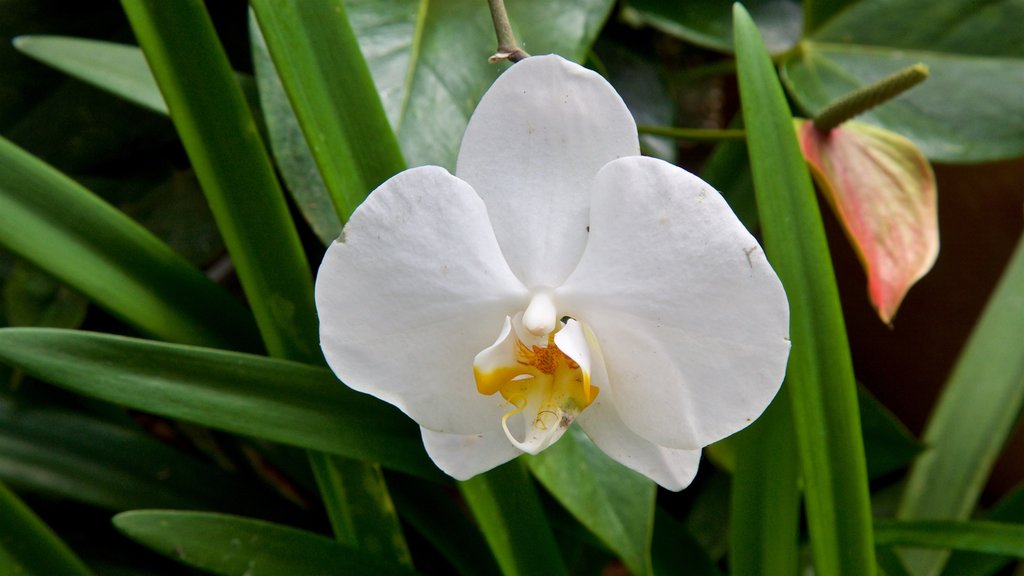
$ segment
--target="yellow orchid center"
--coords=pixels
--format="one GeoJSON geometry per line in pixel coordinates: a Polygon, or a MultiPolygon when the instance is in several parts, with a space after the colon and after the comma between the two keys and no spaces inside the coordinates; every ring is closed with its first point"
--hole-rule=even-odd
{"type": "Polygon", "coordinates": [[[502,425],[511,442],[523,451],[537,453],[557,440],[581,412],[593,402],[600,389],[591,385],[589,373],[555,344],[555,330],[548,335],[546,346],[526,345],[512,329],[509,336],[514,349],[511,362],[485,370],[476,365],[474,372],[478,391],[488,396],[498,392],[513,408],[502,417],[502,425]],[[528,410],[524,417],[525,439],[520,442],[510,429],[509,418],[528,410]]]}

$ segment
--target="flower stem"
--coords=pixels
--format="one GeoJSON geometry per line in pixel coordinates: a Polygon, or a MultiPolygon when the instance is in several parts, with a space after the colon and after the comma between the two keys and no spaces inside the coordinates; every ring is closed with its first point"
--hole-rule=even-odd
{"type": "Polygon", "coordinates": [[[503,0],[488,0],[491,15],[497,38],[498,45],[496,53],[489,57],[488,62],[495,63],[505,59],[515,63],[529,56],[529,54],[520,48],[515,39],[503,0]]]}
{"type": "Polygon", "coordinates": [[[927,79],[929,72],[928,67],[921,62],[900,70],[895,73],[857,90],[829,104],[818,114],[814,117],[813,121],[816,128],[823,131],[829,131],[850,119],[892,99],[927,79]]]}
{"type": "Polygon", "coordinates": [[[681,140],[700,141],[737,140],[745,138],[745,131],[736,129],[707,129],[685,128],[645,125],[642,124],[638,126],[638,131],[642,134],[649,134],[657,136],[663,136],[681,140]]]}

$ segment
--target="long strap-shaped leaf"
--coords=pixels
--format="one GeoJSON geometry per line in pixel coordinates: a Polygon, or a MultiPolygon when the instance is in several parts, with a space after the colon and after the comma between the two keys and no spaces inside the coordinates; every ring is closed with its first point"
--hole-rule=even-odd
{"type": "Polygon", "coordinates": [[[244,307],[144,228],[63,174],[4,139],[0,140],[0,245],[72,286],[115,315],[146,334],[166,340],[215,347],[258,350],[261,346],[254,333],[255,325],[244,307]]]}
{"type": "Polygon", "coordinates": [[[417,427],[393,407],[342,386],[328,369],[285,360],[73,330],[22,328],[0,329],[0,360],[20,368],[35,377],[81,394],[145,411],[242,434],[374,462],[418,476],[438,479],[440,475],[424,453],[417,427]]]}
{"type": "Polygon", "coordinates": [[[345,222],[366,195],[384,181],[405,168],[405,161],[380,101],[376,86],[365,61],[341,0],[304,0],[300,2],[279,2],[271,0],[253,0],[252,5],[274,63],[341,221],[345,222]]]}
{"type": "MultiPolygon", "coordinates": [[[[1005,272],[959,359],[925,430],[924,441],[929,448],[914,464],[897,514],[902,519],[967,519],[974,508],[995,462],[1019,417],[1024,400],[1024,340],[1020,337],[1024,326],[1024,238],[1019,243],[1005,272]]],[[[908,555],[907,559],[919,573],[936,573],[941,567],[944,555],[936,552],[908,555]]]]}
{"type": "Polygon", "coordinates": [[[54,575],[58,574],[72,576],[89,576],[93,574],[56,535],[19,499],[2,484],[0,484],[0,574],[22,574],[34,576],[54,575]]]}
{"type": "Polygon", "coordinates": [[[368,574],[384,576],[411,576],[415,573],[393,562],[385,561],[349,546],[342,545],[320,535],[277,524],[221,514],[177,511],[143,510],[122,513],[114,517],[113,524],[129,537],[161,553],[210,573],[227,576],[254,574],[274,576],[346,574],[368,574]]]}
{"type": "Polygon", "coordinates": [[[865,460],[852,364],[827,243],[810,178],[792,128],[792,120],[778,77],[754,23],[742,5],[734,5],[735,42],[743,113],[746,126],[758,207],[767,253],[786,289],[790,302],[792,347],[786,382],[790,390],[805,488],[805,501],[815,566],[819,574],[871,574],[876,571],[865,460]]]}
{"type": "MultiPolygon", "coordinates": [[[[270,355],[310,363],[321,363],[311,274],[283,195],[250,110],[232,72],[209,17],[199,0],[168,2],[161,0],[123,0],[122,4],[168,106],[171,116],[193,165],[236,268],[270,355]]],[[[314,457],[310,458],[337,538],[373,548],[401,542],[396,554],[405,555],[400,529],[386,491],[377,488],[356,494],[336,480],[343,469],[346,475],[380,480],[378,472],[358,463],[314,457]],[[364,520],[375,502],[378,516],[372,521],[364,520]],[[357,517],[364,518],[358,530],[350,529],[357,517]]],[[[324,44],[321,50],[348,49],[324,44]]]]}
{"type": "Polygon", "coordinates": [[[1024,525],[985,521],[949,521],[931,520],[903,521],[880,520],[875,523],[876,542],[880,546],[919,546],[939,548],[952,548],[962,550],[1008,555],[1024,558],[1024,525]]]}

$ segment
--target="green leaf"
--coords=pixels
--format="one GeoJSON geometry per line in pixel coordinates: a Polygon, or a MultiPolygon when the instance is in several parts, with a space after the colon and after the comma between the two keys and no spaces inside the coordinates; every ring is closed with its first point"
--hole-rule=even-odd
{"type": "MultiPolygon", "coordinates": [[[[946,564],[943,574],[949,576],[990,576],[998,572],[1013,560],[1010,557],[984,553],[960,551],[952,554],[946,564]]],[[[1009,522],[1024,526],[1024,487],[1020,487],[999,502],[985,519],[990,521],[1009,522]]]]}
{"type": "Polygon", "coordinates": [[[22,574],[33,576],[65,575],[70,576],[90,576],[92,573],[74,554],[16,495],[0,483],[0,524],[3,528],[0,532],[0,574],[22,574]]]}
{"type": "Polygon", "coordinates": [[[791,390],[785,385],[764,413],[750,426],[736,435],[736,464],[732,482],[730,567],[734,574],[792,575],[799,572],[800,495],[799,486],[799,464],[796,451],[790,397],[791,390]]]}
{"type": "Polygon", "coordinates": [[[680,567],[686,566],[686,576],[721,576],[722,572],[717,568],[716,564],[687,527],[673,518],[660,507],[656,511],[654,536],[652,544],[652,554],[654,573],[659,576],[673,576],[679,574],[680,567]]]}
{"type": "Polygon", "coordinates": [[[157,113],[167,115],[167,107],[150,71],[142,52],[135,46],[95,40],[56,36],[36,35],[14,38],[14,46],[21,52],[81,80],[99,87],[157,113]]]}
{"type": "Polygon", "coordinates": [[[83,294],[142,332],[165,340],[228,348],[259,349],[251,318],[240,304],[143,228],[71,180],[7,141],[0,138],[0,172],[5,176],[0,183],[0,244],[83,294]]]}
{"type": "MultiPolygon", "coordinates": [[[[706,48],[728,53],[733,51],[731,3],[714,0],[690,0],[683,2],[666,2],[658,0],[628,0],[625,11],[629,20],[649,25],[670,35],[706,48]]],[[[773,54],[792,48],[800,38],[802,17],[801,5],[798,0],[748,0],[743,3],[762,32],[768,50],[773,54]]]]}
{"type": "Polygon", "coordinates": [[[738,3],[734,8],[738,75],[743,113],[766,252],[785,287],[790,303],[792,349],[785,384],[789,388],[804,483],[805,504],[815,567],[820,574],[871,574],[876,570],[865,458],[852,364],[830,256],[810,176],[799,149],[789,110],[771,60],[749,15],[738,3]]]}
{"type": "Polygon", "coordinates": [[[270,148],[288,190],[298,209],[322,243],[326,245],[340,236],[342,225],[318,168],[272,61],[264,39],[255,20],[251,16],[249,28],[254,69],[261,107],[268,133],[270,148]]]}
{"type": "Polygon", "coordinates": [[[610,459],[600,451],[578,426],[574,426],[559,442],[528,460],[529,469],[540,482],[580,523],[591,531],[611,550],[619,556],[634,575],[652,574],[650,551],[654,519],[656,488],[652,481],[610,459]]]}
{"type": "MultiPolygon", "coordinates": [[[[496,48],[495,34],[486,3],[479,0],[450,0],[440,3],[423,0],[345,0],[345,7],[382,99],[388,117],[410,166],[433,164],[452,170],[467,122],[479,99],[503,69],[486,61],[496,48]]],[[[556,53],[581,63],[615,2],[610,0],[518,0],[507,5],[511,22],[521,46],[532,54],[556,53]]]]}
{"type": "Polygon", "coordinates": [[[880,546],[893,546],[949,548],[1015,556],[1024,559],[1024,525],[985,521],[973,521],[969,522],[928,520],[902,521],[878,520],[875,524],[876,544],[880,546]]]}
{"type": "Polygon", "coordinates": [[[404,159],[388,123],[373,81],[347,17],[342,0],[306,0],[300,3],[282,3],[269,0],[253,0],[252,7],[281,81],[288,95],[340,220],[345,221],[368,194],[380,184],[405,168],[404,159]]]}
{"type": "Polygon", "coordinates": [[[245,574],[274,576],[304,574],[353,574],[410,575],[415,573],[396,564],[382,561],[360,550],[340,544],[320,535],[280,525],[238,517],[211,513],[153,510],[141,510],[118,514],[113,519],[114,525],[127,536],[156,551],[185,564],[219,575],[234,576],[245,574]]]}
{"type": "MultiPolygon", "coordinates": [[[[955,366],[926,427],[923,438],[928,449],[917,460],[911,470],[897,516],[902,519],[966,519],[971,515],[995,462],[1020,415],[1024,400],[1024,343],[1019,336],[1024,325],[1024,238],[1022,238],[955,366]]],[[[907,557],[919,571],[936,570],[941,566],[942,557],[933,553],[907,557]]]]}
{"type": "Polygon", "coordinates": [[[0,330],[0,359],[42,380],[82,394],[156,414],[283,443],[374,462],[415,475],[431,478],[441,477],[424,453],[417,427],[391,406],[343,386],[328,369],[283,360],[78,331],[10,328],[0,330]]]}
{"type": "Polygon", "coordinates": [[[921,62],[930,67],[929,81],[900,97],[859,117],[863,120],[912,139],[929,159],[948,162],[982,162],[1024,155],[1024,102],[1019,96],[1019,88],[1024,82],[1024,45],[1019,40],[1019,22],[1024,0],[996,0],[980,6],[972,0],[951,0],[925,9],[915,0],[861,0],[838,14],[801,43],[798,56],[786,62],[783,69],[785,83],[799,104],[812,115],[831,101],[906,66],[921,62]]]}
{"type": "Polygon", "coordinates": [[[189,457],[142,432],[117,425],[80,413],[28,403],[0,400],[0,479],[14,487],[115,510],[160,506],[240,512],[258,510],[271,515],[283,509],[275,504],[269,492],[250,487],[216,468],[189,457]]]}
{"type": "Polygon", "coordinates": [[[271,355],[303,361],[320,361],[311,275],[270,160],[264,149],[252,115],[209,18],[200,1],[170,3],[141,0],[124,0],[123,6],[169,108],[171,116],[203,188],[255,316],[260,333],[271,355]]]}
{"type": "Polygon", "coordinates": [[[904,425],[884,406],[863,387],[858,387],[858,403],[860,410],[867,466],[869,478],[873,480],[908,466],[922,450],[922,446],[904,425]]]}
{"type": "Polygon", "coordinates": [[[517,459],[459,484],[460,490],[477,521],[504,575],[509,576],[531,576],[541,574],[556,576],[567,574],[564,562],[559,552],[536,490],[522,462],[517,459]]]}

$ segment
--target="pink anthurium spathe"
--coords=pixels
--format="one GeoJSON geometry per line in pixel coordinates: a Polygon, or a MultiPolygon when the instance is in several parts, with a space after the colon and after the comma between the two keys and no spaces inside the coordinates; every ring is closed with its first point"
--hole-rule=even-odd
{"type": "Polygon", "coordinates": [[[870,298],[883,322],[890,324],[909,288],[930,270],[937,256],[939,247],[935,177],[928,161],[914,144],[902,136],[864,123],[849,121],[829,131],[818,130],[810,120],[796,120],[796,127],[804,156],[815,178],[853,244],[866,271],[870,298]]]}
{"type": "Polygon", "coordinates": [[[467,126],[454,175],[436,166],[412,168],[385,182],[362,203],[324,257],[315,283],[322,349],[331,368],[346,385],[394,404],[419,424],[427,453],[444,472],[464,480],[524,453],[536,454],[558,440],[575,421],[607,455],[674,491],[687,486],[695,475],[701,448],[743,428],[760,415],[780,388],[788,356],[788,303],[781,284],[756,240],[742,226],[718,192],[695,176],[667,162],[640,156],[636,125],[618,94],[601,76],[557,56],[532,56],[510,67],[485,94],[467,126]]]}

